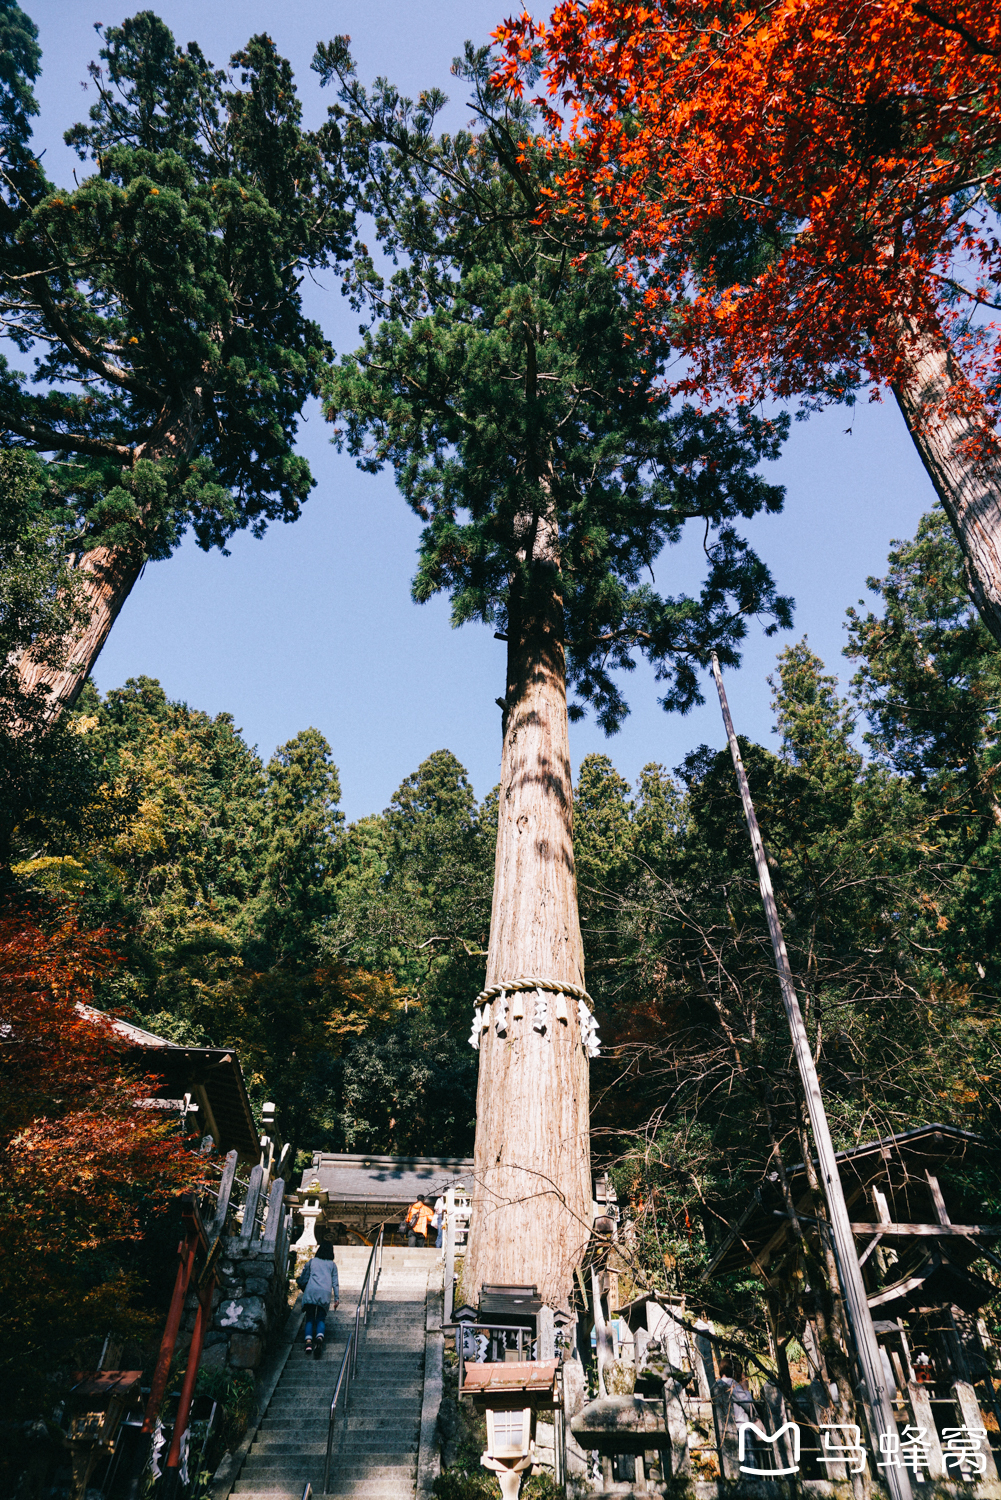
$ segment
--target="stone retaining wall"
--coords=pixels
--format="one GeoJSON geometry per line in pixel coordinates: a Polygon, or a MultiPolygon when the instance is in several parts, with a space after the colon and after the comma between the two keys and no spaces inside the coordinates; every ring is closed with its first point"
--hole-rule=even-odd
{"type": "MultiPolygon", "coordinates": [[[[268,1195],[266,1208],[262,1214],[265,1183],[260,1166],[253,1173],[239,1233],[223,1236],[217,1267],[217,1285],[213,1295],[211,1322],[205,1336],[199,1368],[209,1370],[228,1368],[257,1371],[284,1328],[288,1313],[288,1270],[291,1218],[283,1204],[284,1183],[277,1178],[268,1195]]],[[[188,1295],[176,1349],[182,1357],[190,1346],[198,1304],[194,1292],[188,1295]]]]}

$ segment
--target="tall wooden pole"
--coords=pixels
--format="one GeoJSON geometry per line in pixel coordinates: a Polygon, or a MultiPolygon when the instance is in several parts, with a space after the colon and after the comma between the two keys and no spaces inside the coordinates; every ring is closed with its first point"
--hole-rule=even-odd
{"type": "MultiPolygon", "coordinates": [[[[783,1002],[806,1100],[829,1216],[834,1254],[862,1381],[862,1398],[871,1428],[878,1424],[885,1433],[896,1434],[897,1429],[890,1395],[886,1388],[879,1349],[864,1286],[818,1078],[792,976],[760,832],[727,701],[717,657],[713,654],[712,667],[755,859],[761,893],[773,947],[783,1002]]],[[[913,1500],[907,1472],[901,1467],[884,1468],[886,1486],[894,1500],[913,1500]]],[[[879,1452],[879,1432],[869,1431],[874,1452],[879,1452]]]]}

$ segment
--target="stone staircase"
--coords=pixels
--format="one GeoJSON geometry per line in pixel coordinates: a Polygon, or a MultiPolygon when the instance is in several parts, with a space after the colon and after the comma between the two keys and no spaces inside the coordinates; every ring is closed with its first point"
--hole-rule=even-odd
{"type": "MultiPolygon", "coordinates": [[[[351,1382],[346,1419],[337,1413],[330,1474],[330,1494],[360,1500],[414,1500],[423,1388],[426,1305],[429,1277],[441,1262],[436,1250],[387,1248],[366,1332],[362,1331],[356,1379],[351,1382]]],[[[368,1247],[337,1248],[341,1300],[339,1310],[327,1319],[325,1356],[319,1361],[306,1357],[300,1332],[232,1492],[236,1500],[300,1500],[308,1481],[316,1498],[322,1495],[330,1403],[368,1259],[368,1247]]]]}

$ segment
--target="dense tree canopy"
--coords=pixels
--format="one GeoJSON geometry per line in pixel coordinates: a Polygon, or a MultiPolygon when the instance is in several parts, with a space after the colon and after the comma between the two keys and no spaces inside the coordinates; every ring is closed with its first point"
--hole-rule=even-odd
{"type": "Polygon", "coordinates": [[[657,333],[669,327],[689,356],[680,387],[705,393],[727,387],[744,399],[765,392],[816,402],[849,399],[868,381],[891,387],[967,558],[970,587],[995,638],[1001,641],[1001,453],[996,430],[1001,349],[990,314],[998,305],[999,88],[997,10],[984,0],[944,5],[823,0],[821,4],[758,5],[564,0],[544,26],[524,15],[501,30],[508,47],[502,74],[519,92],[542,61],[550,96],[551,148],[561,164],[572,216],[623,221],[628,231],[630,276],[643,296],[643,320],[657,333]],[[570,115],[569,139],[553,104],[570,115]]]}
{"type": "Polygon", "coordinates": [[[291,68],[262,34],[231,59],[232,75],[211,65],[195,43],[182,49],[152,10],[102,32],[101,60],[89,69],[96,102],[66,137],[89,169],[78,186],[57,188],[31,153],[32,86],[41,68],[35,28],[13,0],[2,0],[0,18],[10,45],[0,77],[0,328],[25,353],[36,352],[33,381],[0,359],[0,433],[6,443],[46,456],[51,518],[62,526],[67,560],[79,574],[91,621],[72,632],[72,648],[60,670],[36,656],[22,661],[22,677],[53,692],[52,715],[74,699],[145,559],[167,557],[189,527],[202,547],[222,546],[241,527],[260,535],[271,519],[294,520],[313,483],[306,462],[293,450],[299,415],[329,351],[321,331],[301,310],[302,271],[332,264],[345,254],[351,221],[339,183],[324,165],[322,140],[304,130],[291,68]]]}
{"type": "MultiPolygon", "coordinates": [[[[101,699],[89,689],[72,719],[86,755],[89,793],[78,819],[32,813],[14,879],[38,915],[12,930],[9,954],[38,944],[53,975],[72,955],[85,998],[129,1001],[145,1026],[176,1039],[236,1046],[256,1100],[278,1099],[282,1129],[312,1148],[468,1154],[473,1140],[477,1056],[467,1045],[469,996],[483,980],[497,814],[495,794],[478,803],[461,764],[440,750],[404,779],[386,811],[344,827],[329,747],[314,729],[294,737],[265,766],[232,724],[169,701],[157,683],[141,678],[101,699]]],[[[893,544],[885,577],[870,580],[870,606],[848,612],[854,689],[846,697],[804,640],[784,649],[773,681],[777,748],[741,742],[837,1145],[943,1118],[996,1140],[1001,1116],[998,1075],[997,841],[994,795],[997,650],[963,593],[960,556],[939,511],[923,519],[915,539],[893,544]]],[[[672,773],[651,763],[632,789],[606,755],[586,756],[574,790],[575,849],[589,989],[596,1001],[605,1054],[593,1066],[595,1154],[611,1164],[637,1226],[636,1276],[691,1296],[767,1348],[761,1305],[741,1277],[699,1281],[734,1214],[776,1162],[800,1160],[803,1124],[745,825],[728,755],[700,746],[672,773]]],[[[996,1218],[1001,1202],[987,1163],[981,1176],[955,1184],[996,1218]]],[[[25,1098],[26,1074],[15,1097],[22,1114],[44,1122],[48,1105],[25,1098]]],[[[57,1136],[45,1122],[31,1130],[32,1150],[53,1149],[57,1136]]],[[[145,1284],[136,1272],[130,1327],[142,1326],[145,1284]]],[[[787,1309],[790,1337],[810,1307],[802,1300],[787,1309]]],[[[132,1266],[127,1246],[115,1250],[118,1266],[132,1266]]]]}
{"type": "Polygon", "coordinates": [[[476,130],[435,136],[435,118],[445,98],[429,90],[415,106],[383,82],[369,93],[357,83],[343,40],[317,52],[321,74],[339,80],[343,171],[352,173],[359,207],[372,214],[379,246],[399,268],[387,275],[372,254],[355,259],[351,275],[355,301],[373,320],[361,349],[331,368],[325,394],[337,441],[371,471],[390,463],[404,497],[425,524],[413,597],[449,593],[456,624],[479,618],[513,639],[541,552],[558,579],[565,622],[568,684],[611,730],[628,710],[613,673],[644,653],[666,683],[664,706],[685,708],[698,698],[696,666],[712,645],[731,663],[752,615],[788,622],[790,602],[776,594],[769,572],[734,529],[738,519],[781,508],[782,492],[755,472],[761,459],[775,457],[785,426],[742,409],[736,417],[672,405],[657,383],[672,346],[667,336],[644,351],[631,336],[636,303],[615,270],[620,260],[616,237],[537,218],[555,179],[543,153],[520,150],[533,115],[491,89],[489,52],[468,49],[454,72],[471,93],[476,130]],[[699,594],[661,594],[642,578],[691,520],[706,532],[707,576],[699,594]]]}
{"type": "Polygon", "coordinates": [[[0,517],[0,864],[9,859],[11,833],[20,812],[40,809],[55,800],[67,808],[66,784],[83,773],[79,747],[63,725],[53,731],[48,724],[48,694],[36,684],[24,683],[18,666],[26,650],[42,665],[57,671],[66,663],[66,637],[86,622],[87,613],[81,590],[63,553],[63,529],[48,511],[59,499],[42,463],[30,453],[0,447],[0,493],[4,498],[0,517]]]}
{"type": "MultiPolygon", "coordinates": [[[[749,390],[770,387],[781,394],[852,389],[864,373],[892,384],[906,350],[886,334],[886,323],[925,315],[929,294],[945,316],[950,289],[993,302],[997,249],[989,211],[1001,169],[996,149],[1001,106],[995,63],[999,37],[997,15],[990,4],[868,4],[847,0],[784,7],[641,3],[628,0],[557,4],[547,26],[527,19],[507,31],[507,75],[518,82],[539,41],[554,102],[568,107],[583,151],[573,167],[578,212],[593,189],[628,220],[640,275],[678,291],[694,260],[703,274],[696,300],[687,311],[698,380],[713,371],[749,390]]],[[[969,334],[967,350],[981,374],[997,369],[998,348],[969,334]]]]}

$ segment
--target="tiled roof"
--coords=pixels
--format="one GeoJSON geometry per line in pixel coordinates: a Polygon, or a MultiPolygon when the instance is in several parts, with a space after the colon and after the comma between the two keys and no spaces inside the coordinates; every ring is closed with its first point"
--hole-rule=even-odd
{"type": "Polygon", "coordinates": [[[349,1202],[410,1203],[419,1195],[430,1196],[460,1184],[471,1187],[473,1162],[468,1159],[441,1157],[431,1158],[336,1154],[320,1154],[314,1158],[314,1165],[303,1173],[300,1190],[318,1180],[322,1191],[326,1191],[331,1202],[349,1202]]]}
{"type": "Polygon", "coordinates": [[[530,1392],[551,1390],[556,1376],[558,1360],[553,1359],[544,1361],[499,1362],[482,1364],[466,1363],[464,1367],[463,1394],[512,1391],[523,1391],[530,1392]]]}

